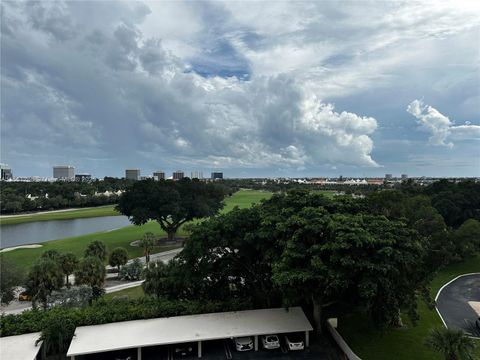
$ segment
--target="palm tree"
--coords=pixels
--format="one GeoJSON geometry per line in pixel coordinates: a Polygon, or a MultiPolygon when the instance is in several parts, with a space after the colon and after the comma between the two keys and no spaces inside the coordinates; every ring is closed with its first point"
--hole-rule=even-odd
{"type": "Polygon", "coordinates": [[[47,308],[47,298],[53,290],[59,290],[63,285],[63,273],[59,264],[50,258],[45,258],[41,257],[34,265],[31,269],[28,275],[26,287],[27,292],[32,298],[32,305],[36,307],[36,301],[40,300],[45,308],[47,308]]]}
{"type": "Polygon", "coordinates": [[[99,297],[103,291],[103,287],[105,280],[106,275],[106,271],[105,267],[103,263],[98,257],[92,256],[88,256],[83,259],[78,267],[74,272],[75,276],[75,281],[76,285],[80,285],[84,284],[90,286],[92,289],[93,298],[99,297]]]}
{"type": "Polygon", "coordinates": [[[85,257],[94,256],[98,258],[103,262],[107,259],[107,252],[106,247],[104,243],[98,240],[93,240],[87,247],[85,251],[85,257]]]}
{"type": "Polygon", "coordinates": [[[50,355],[55,355],[59,359],[63,359],[68,349],[75,332],[75,324],[73,320],[65,316],[51,316],[48,322],[46,322],[39,338],[34,345],[38,345],[38,343],[43,342],[45,352],[50,355]]]}
{"type": "Polygon", "coordinates": [[[79,262],[75,254],[71,253],[66,253],[61,255],[60,260],[60,264],[63,272],[66,278],[66,287],[70,287],[69,279],[69,275],[74,272],[79,263],[79,262]]]}
{"type": "Polygon", "coordinates": [[[155,238],[154,234],[150,232],[146,232],[143,237],[140,241],[140,245],[143,247],[144,251],[145,259],[146,259],[147,267],[150,260],[150,253],[155,243],[155,238]]]}
{"type": "Polygon", "coordinates": [[[446,360],[474,360],[474,356],[475,344],[473,340],[465,335],[461,330],[450,329],[441,327],[441,328],[432,329],[426,341],[426,345],[433,350],[442,354],[446,360]]]}

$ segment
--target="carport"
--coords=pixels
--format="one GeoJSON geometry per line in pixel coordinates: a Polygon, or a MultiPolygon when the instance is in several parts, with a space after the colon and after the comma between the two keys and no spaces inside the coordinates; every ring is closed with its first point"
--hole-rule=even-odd
{"type": "Polygon", "coordinates": [[[258,351],[258,336],[272,334],[299,332],[305,332],[305,346],[309,347],[309,331],[314,330],[300,306],[287,309],[282,308],[250,310],[244,311],[202,314],[121,322],[81,327],[77,327],[67,354],[73,360],[80,355],[93,354],[126,349],[137,349],[137,359],[141,360],[143,347],[197,342],[198,357],[202,357],[202,341],[225,339],[236,337],[254,336],[254,348],[258,351]]]}
{"type": "Polygon", "coordinates": [[[35,360],[42,345],[41,341],[37,346],[35,343],[39,338],[41,334],[40,332],[28,334],[4,337],[0,338],[0,359],[11,360],[35,360]]]}

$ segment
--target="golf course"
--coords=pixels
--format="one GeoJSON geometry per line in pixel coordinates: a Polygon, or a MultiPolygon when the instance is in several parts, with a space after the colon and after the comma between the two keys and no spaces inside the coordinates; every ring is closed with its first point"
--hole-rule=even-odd
{"type": "MultiPolygon", "coordinates": [[[[44,251],[51,250],[55,250],[61,253],[70,252],[81,258],[85,249],[90,242],[94,240],[99,240],[105,243],[106,247],[110,251],[117,247],[123,247],[128,250],[129,258],[139,257],[143,255],[143,249],[129,245],[130,243],[141,238],[147,232],[151,232],[160,237],[165,235],[158,223],[151,221],[144,225],[140,226],[132,225],[118,229],[94,233],[73,237],[51,241],[43,242],[41,247],[17,249],[8,252],[2,253],[2,256],[11,260],[22,270],[27,270],[44,251]]],[[[77,210],[36,214],[25,216],[19,216],[3,219],[6,221],[18,221],[22,222],[41,221],[64,219],[72,219],[78,217],[84,217],[107,216],[118,214],[112,206],[104,206],[97,208],[81,209],[77,210]]],[[[259,202],[263,199],[269,198],[272,194],[269,192],[249,190],[241,190],[230,196],[225,199],[225,205],[221,212],[226,212],[231,211],[234,207],[245,208],[259,202]]],[[[169,250],[176,246],[158,246],[153,249],[152,253],[160,252],[169,250]]],[[[178,236],[182,237],[188,235],[182,226],[178,232],[178,236]]],[[[2,221],[2,225],[6,224],[2,221]]]]}

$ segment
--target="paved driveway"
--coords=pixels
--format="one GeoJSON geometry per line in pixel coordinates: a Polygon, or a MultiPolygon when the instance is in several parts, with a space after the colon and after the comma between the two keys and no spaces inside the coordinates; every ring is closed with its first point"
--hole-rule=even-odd
{"type": "Polygon", "coordinates": [[[463,275],[456,279],[444,287],[439,293],[436,300],[437,309],[447,327],[452,328],[463,329],[468,335],[480,337],[480,331],[476,329],[474,324],[478,316],[471,306],[467,303],[470,301],[480,301],[480,274],[463,275]]]}

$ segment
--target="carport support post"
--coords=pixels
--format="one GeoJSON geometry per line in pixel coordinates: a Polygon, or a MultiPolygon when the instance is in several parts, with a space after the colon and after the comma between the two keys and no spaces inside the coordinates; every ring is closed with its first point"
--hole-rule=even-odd
{"type": "Polygon", "coordinates": [[[307,331],[309,330],[305,331],[305,346],[308,347],[309,347],[309,331],[307,331]]]}
{"type": "Polygon", "coordinates": [[[258,335],[255,335],[254,338],[254,347],[255,351],[258,351],[258,335]]]}
{"type": "Polygon", "coordinates": [[[70,358],[71,360],[75,360],[75,356],[73,354],[70,358]]]}
{"type": "Polygon", "coordinates": [[[202,356],[202,342],[200,341],[198,341],[198,358],[201,358],[202,356]]]}
{"type": "Polygon", "coordinates": [[[141,360],[142,358],[142,349],[143,348],[139,347],[137,349],[137,360],[141,360]]]}

